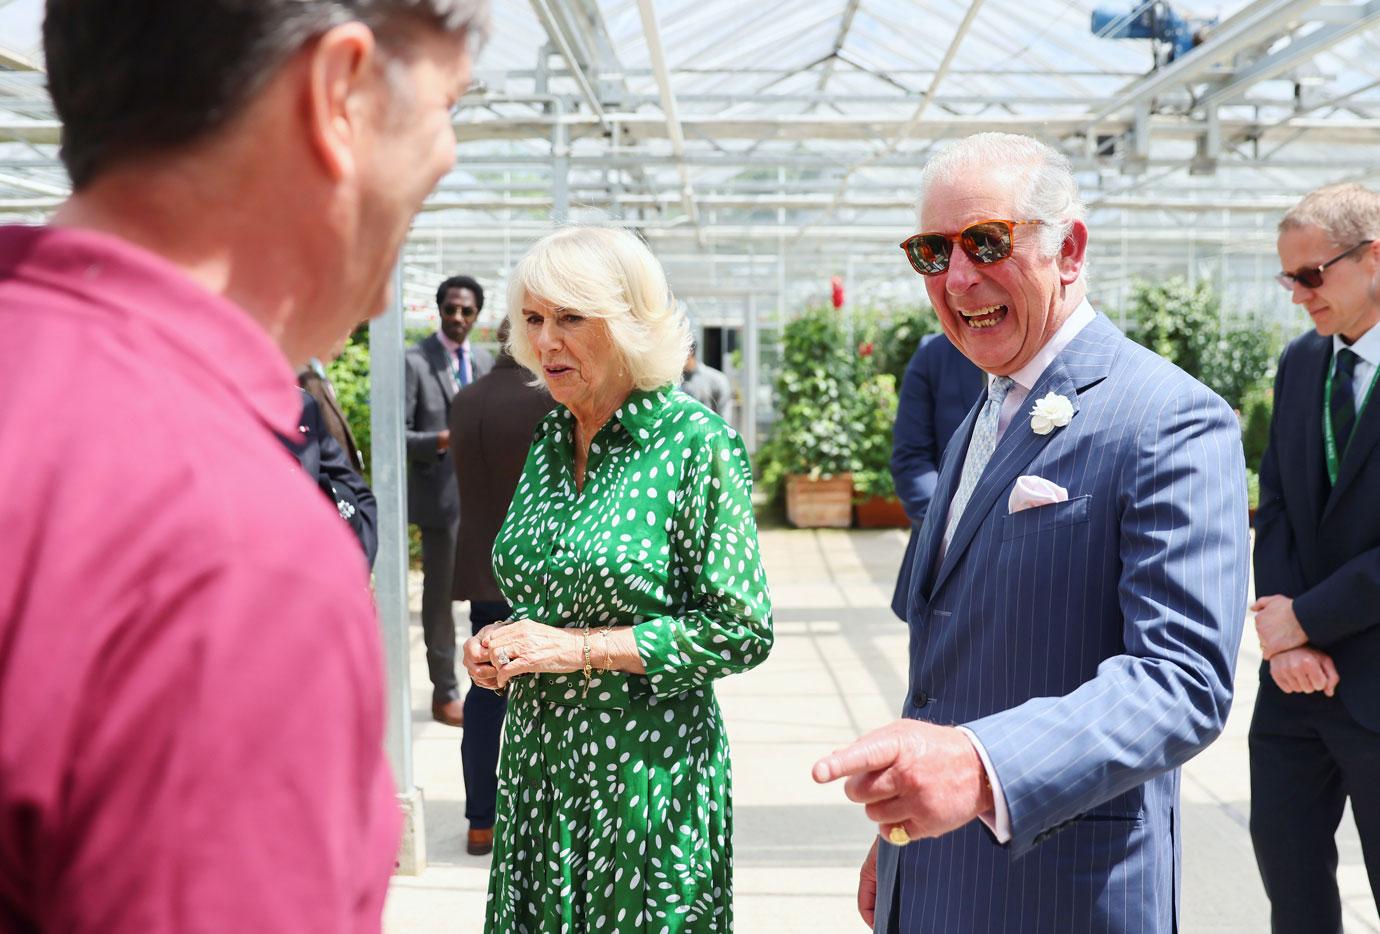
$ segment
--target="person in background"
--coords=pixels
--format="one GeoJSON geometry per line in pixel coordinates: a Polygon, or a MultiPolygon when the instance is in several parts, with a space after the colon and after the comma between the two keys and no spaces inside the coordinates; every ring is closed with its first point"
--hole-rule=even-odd
{"type": "Polygon", "coordinates": [[[1255,521],[1255,627],[1263,655],[1256,705],[1250,729],[1251,834],[1276,934],[1342,931],[1342,906],[1336,876],[1338,857],[1335,834],[1350,799],[1374,899],[1380,900],[1380,402],[1372,393],[1380,372],[1380,194],[1355,183],[1319,188],[1290,209],[1279,224],[1280,281],[1309,313],[1314,328],[1286,347],[1277,370],[1269,441],[1260,466],[1260,499],[1255,521]]]}
{"type": "Polygon", "coordinates": [[[351,529],[364,553],[368,566],[372,569],[378,548],[376,499],[362,477],[349,462],[348,456],[328,431],[315,398],[301,389],[303,411],[296,436],[283,439],[303,469],[351,529]]]}
{"type": "Polygon", "coordinates": [[[894,613],[904,621],[907,617],[912,565],[922,526],[933,495],[944,449],[976,402],[985,394],[986,376],[941,333],[924,336],[908,364],[900,388],[890,465],[894,486],[911,523],[911,532],[899,571],[891,605],[894,613]]]}
{"type": "MultiPolygon", "coordinates": [[[[557,403],[544,389],[532,385],[531,374],[517,363],[504,346],[488,375],[456,393],[451,409],[450,428],[460,499],[460,519],[454,578],[454,599],[469,601],[472,635],[492,624],[509,618],[512,611],[493,577],[493,544],[506,515],[538,424],[557,403]]],[[[471,689],[464,698],[465,728],[461,748],[468,825],[467,850],[471,855],[485,855],[492,849],[496,806],[499,742],[506,702],[503,696],[487,689],[471,689]]],[[[505,317],[498,334],[502,346],[507,344],[511,325],[505,317]]]]}
{"type": "Polygon", "coordinates": [[[722,417],[729,424],[733,424],[733,396],[729,380],[723,372],[698,360],[698,343],[692,341],[681,377],[680,387],[682,391],[694,398],[722,417]]]}
{"type": "MultiPolygon", "coordinates": [[[[313,356],[298,373],[298,385],[315,400],[325,429],[345,453],[349,464],[361,477],[365,475],[366,466],[347,418],[341,407],[334,387],[320,358],[313,356]]],[[[327,360],[332,361],[338,358],[350,340],[348,336],[332,347],[327,360]]]]}
{"type": "Polygon", "coordinates": [[[440,283],[436,295],[441,328],[407,350],[405,361],[405,412],[408,471],[408,519],[421,530],[423,585],[421,620],[432,691],[432,716],[435,721],[458,727],[464,724],[456,667],[456,635],[451,599],[459,516],[459,499],[450,447],[449,420],[451,401],[457,391],[487,373],[494,361],[488,351],[470,346],[469,335],[482,310],[485,295],[479,283],[467,276],[455,276],[440,283]]]}
{"type": "Polygon", "coordinates": [[[487,27],[482,0],[129,0],[48,0],[43,28],[46,83],[62,126],[61,153],[73,191],[46,226],[0,228],[0,752],[0,930],[78,934],[172,934],[190,931],[377,933],[399,842],[400,811],[384,748],[386,705],[379,627],[359,550],[339,516],[296,466],[280,439],[297,433],[302,406],[295,370],[382,309],[411,219],[456,158],[451,110],[469,85],[472,49],[487,27]]]}
{"type": "Polygon", "coordinates": [[[742,438],[707,407],[674,389],[689,347],[688,325],[670,295],[664,273],[647,247],[631,231],[571,226],[544,237],[520,260],[509,278],[511,353],[561,404],[541,422],[494,549],[494,577],[513,611],[510,621],[489,626],[465,643],[464,662],[476,686],[509,690],[485,931],[494,934],[522,931],[715,932],[732,930],[732,794],[727,740],[712,682],[762,663],[772,646],[771,609],[751,505],[751,465],[742,438]]]}

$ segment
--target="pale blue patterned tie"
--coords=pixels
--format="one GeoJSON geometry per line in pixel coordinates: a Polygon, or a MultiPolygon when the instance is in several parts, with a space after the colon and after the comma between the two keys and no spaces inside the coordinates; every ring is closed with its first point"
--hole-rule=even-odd
{"type": "Polygon", "coordinates": [[[942,544],[946,550],[964,510],[996,446],[1001,407],[1014,382],[1012,378],[1005,376],[997,376],[992,379],[988,388],[988,398],[975,423],[958,486],[949,510],[942,544]]]}

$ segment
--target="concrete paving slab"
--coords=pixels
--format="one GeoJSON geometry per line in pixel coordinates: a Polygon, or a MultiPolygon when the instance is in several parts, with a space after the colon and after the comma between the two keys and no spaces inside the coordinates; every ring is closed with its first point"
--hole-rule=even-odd
{"type": "MultiPolygon", "coordinates": [[[[895,717],[906,686],[906,631],[889,609],[892,586],[906,541],[902,531],[772,530],[762,531],[763,554],[777,615],[775,650],[762,667],[717,684],[732,749],[735,787],[735,910],[737,930],[748,934],[866,932],[855,910],[857,870],[875,831],[860,809],[845,801],[838,787],[816,787],[808,771],[818,756],[895,717]]],[[[1256,869],[1248,832],[1250,805],[1246,738],[1260,661],[1253,638],[1247,637],[1238,662],[1236,699],[1224,736],[1183,770],[1184,850],[1182,929],[1186,934],[1259,934],[1268,930],[1268,906],[1256,869]]],[[[421,877],[394,879],[384,915],[387,934],[465,934],[482,931],[489,859],[466,855],[458,730],[432,722],[420,630],[414,618],[412,668],[416,780],[424,790],[429,867],[421,877]]],[[[1338,836],[1347,934],[1380,933],[1354,825],[1348,813],[1338,836]]],[[[468,630],[467,606],[455,605],[460,631],[468,630]]]]}

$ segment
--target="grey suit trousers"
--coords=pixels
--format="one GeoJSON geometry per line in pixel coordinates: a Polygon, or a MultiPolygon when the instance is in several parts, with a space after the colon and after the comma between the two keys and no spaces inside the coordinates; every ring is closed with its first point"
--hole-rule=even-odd
{"type": "Polygon", "coordinates": [[[421,617],[429,674],[433,687],[433,703],[445,703],[460,696],[456,669],[456,638],[454,618],[452,612],[452,588],[459,517],[448,526],[438,527],[421,527],[423,586],[421,617]]]}

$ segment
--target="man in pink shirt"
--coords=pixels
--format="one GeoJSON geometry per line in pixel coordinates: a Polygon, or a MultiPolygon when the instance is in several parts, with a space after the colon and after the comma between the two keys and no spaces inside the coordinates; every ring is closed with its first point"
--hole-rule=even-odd
{"type": "Polygon", "coordinates": [[[64,127],[63,154],[75,191],[47,228],[0,228],[0,835],[0,931],[377,931],[401,823],[382,746],[384,710],[381,652],[364,563],[347,529],[279,441],[299,424],[295,368],[384,307],[388,280],[413,213],[454,159],[450,110],[468,84],[471,41],[485,30],[485,0],[141,0],[113,15],[99,0],[48,0],[45,39],[49,84],[64,127]]]}

